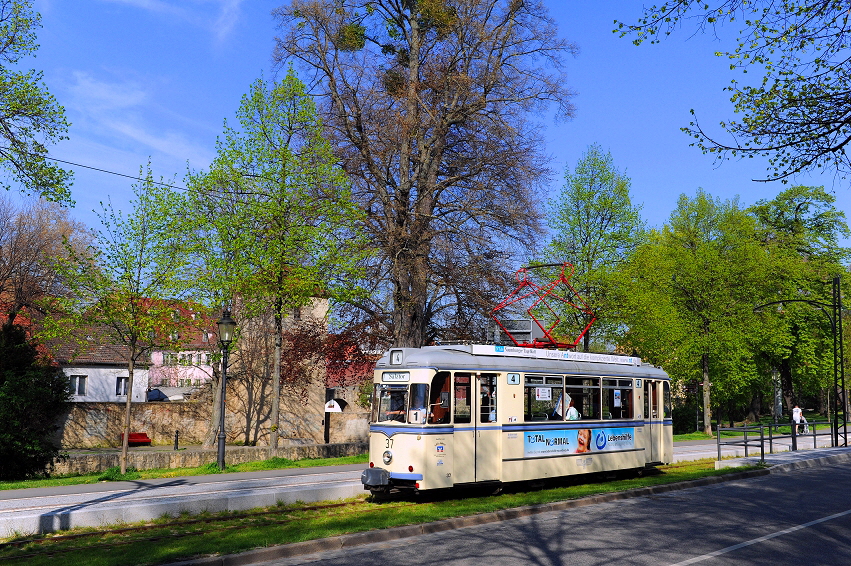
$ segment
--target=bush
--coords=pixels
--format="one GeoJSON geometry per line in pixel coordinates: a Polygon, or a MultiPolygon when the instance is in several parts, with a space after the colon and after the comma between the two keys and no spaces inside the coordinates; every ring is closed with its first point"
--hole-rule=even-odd
{"type": "Polygon", "coordinates": [[[54,438],[59,428],[57,420],[68,409],[70,396],[68,381],[59,368],[53,367],[40,356],[34,343],[27,339],[24,329],[16,325],[4,325],[0,330],[0,480],[18,480],[42,474],[59,454],[60,447],[54,438]]]}

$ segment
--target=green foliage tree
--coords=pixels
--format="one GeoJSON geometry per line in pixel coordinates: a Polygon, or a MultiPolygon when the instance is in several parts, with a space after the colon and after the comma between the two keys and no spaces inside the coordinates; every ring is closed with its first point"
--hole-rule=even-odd
{"type": "Polygon", "coordinates": [[[125,474],[135,369],[153,349],[174,348],[179,341],[179,332],[192,323],[176,316],[176,310],[189,289],[186,252],[183,237],[182,198],[154,180],[149,167],[139,175],[143,180],[133,187],[135,199],[131,201],[132,211],[123,213],[108,202],[98,215],[104,228],[97,233],[96,243],[81,253],[69,248],[70,259],[56,264],[68,291],[66,296],[56,298],[51,306],[52,315],[46,319],[43,334],[52,339],[77,339],[79,347],[86,348],[89,339],[124,347],[120,350],[127,362],[128,375],[121,460],[121,474],[125,474]]]}
{"type": "Polygon", "coordinates": [[[528,120],[531,112],[555,102],[561,115],[572,114],[571,97],[562,72],[564,56],[577,49],[560,38],[541,1],[489,0],[423,0],[399,2],[395,0],[292,0],[275,12],[284,33],[277,39],[276,60],[302,64],[315,78],[314,89],[337,152],[353,184],[353,197],[366,215],[364,226],[377,253],[362,284],[371,291],[356,302],[353,318],[381,326],[392,344],[418,347],[451,332],[450,338],[471,338],[477,314],[488,311],[496,301],[485,288],[501,293],[499,282],[510,280],[511,264],[530,256],[530,246],[540,234],[540,209],[534,192],[545,180],[548,174],[539,128],[528,120]]]}
{"type": "Polygon", "coordinates": [[[241,317],[272,316],[274,320],[275,349],[272,376],[272,445],[277,446],[284,320],[288,314],[321,296],[336,301],[352,300],[357,294],[357,287],[351,283],[361,277],[360,267],[367,250],[357,228],[362,214],[353,203],[347,179],[322,132],[322,124],[312,97],[291,68],[281,82],[269,85],[261,79],[255,82],[237,110],[239,129],[225,125],[224,139],[218,142],[218,154],[209,171],[190,175],[189,209],[197,214],[195,228],[199,278],[198,285],[210,304],[237,304],[241,317]]]}
{"type": "MultiPolygon", "coordinates": [[[[843,213],[834,207],[835,197],[820,187],[793,186],[769,200],[760,200],[748,210],[757,218],[762,244],[767,251],[771,267],[767,274],[771,300],[794,299],[808,299],[830,304],[832,300],[832,278],[845,271],[843,264],[849,258],[849,250],[839,245],[839,238],[851,236],[843,213]]],[[[761,330],[753,349],[770,369],[778,370],[787,410],[791,411],[794,402],[801,402],[800,395],[796,399],[793,374],[796,378],[798,393],[826,388],[832,383],[832,331],[829,319],[811,305],[789,302],[779,308],[760,310],[761,330]]]]}
{"type": "MultiPolygon", "coordinates": [[[[619,325],[614,312],[606,308],[610,305],[609,292],[611,276],[639,245],[644,231],[644,225],[640,215],[640,206],[633,205],[629,194],[630,180],[616,168],[611,154],[595,144],[589,147],[577,164],[573,172],[566,168],[564,185],[559,195],[550,202],[548,223],[554,234],[545,252],[546,260],[552,262],[570,262],[575,268],[572,284],[594,312],[597,319],[593,329],[584,335],[584,349],[588,352],[593,330],[606,342],[611,338],[619,325]]],[[[570,329],[575,337],[591,320],[583,317],[578,328],[570,329]]]]}
{"type": "MultiPolygon", "coordinates": [[[[40,15],[32,10],[32,2],[28,0],[0,0],[0,140],[0,165],[21,188],[26,193],[40,195],[48,200],[71,203],[70,187],[72,174],[47,161],[47,145],[66,139],[68,124],[64,115],[64,108],[58,104],[42,82],[42,73],[34,70],[21,71],[15,67],[26,56],[32,54],[37,50],[35,31],[40,25],[40,15]]],[[[6,188],[10,189],[10,183],[5,183],[6,188]]]]}
{"type": "Polygon", "coordinates": [[[636,24],[618,23],[621,35],[632,34],[637,45],[646,40],[657,41],[685,23],[695,22],[698,30],[712,30],[723,24],[741,26],[735,49],[715,53],[729,59],[731,69],[756,70],[751,76],[761,77],[755,85],[740,84],[735,78],[729,88],[735,113],[742,113],[741,121],[732,120],[720,123],[733,137],[733,143],[723,143],[706,133],[695,120],[686,131],[695,137],[699,147],[722,158],[744,155],[762,155],[770,157],[768,179],[785,179],[800,172],[824,168],[833,169],[844,177],[851,171],[851,158],[845,149],[851,138],[851,66],[847,54],[851,40],[851,29],[847,2],[836,0],[775,1],[771,0],[720,0],[714,1],[677,0],[648,8],[636,24]]]}
{"type": "Polygon", "coordinates": [[[752,323],[754,301],[763,295],[765,253],[758,240],[755,222],[735,201],[720,201],[699,190],[693,200],[682,194],[667,224],[659,231],[652,231],[647,242],[639,247],[622,272],[619,297],[628,330],[621,345],[666,368],[677,380],[688,382],[701,381],[703,385],[704,430],[711,435],[712,402],[716,406],[741,394],[756,377],[748,340],[752,323]]]}
{"type": "Polygon", "coordinates": [[[57,421],[67,407],[70,397],[67,379],[59,369],[49,364],[44,356],[40,355],[34,342],[27,339],[25,331],[20,325],[0,325],[0,480],[17,480],[43,473],[59,453],[59,447],[55,442],[54,435],[59,428],[57,421]]]}

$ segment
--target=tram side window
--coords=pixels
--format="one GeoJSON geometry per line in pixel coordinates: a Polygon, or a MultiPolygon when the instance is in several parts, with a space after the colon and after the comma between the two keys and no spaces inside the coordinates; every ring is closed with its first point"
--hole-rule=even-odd
{"type": "Polygon", "coordinates": [[[669,382],[663,382],[664,390],[664,418],[672,418],[672,408],[671,397],[670,386],[669,382]]]}
{"type": "Polygon", "coordinates": [[[407,401],[408,389],[406,385],[396,385],[380,384],[375,387],[373,411],[373,422],[379,422],[396,421],[405,422],[405,413],[407,405],[407,401]]]}
{"type": "Polygon", "coordinates": [[[633,397],[632,380],[603,379],[603,419],[627,419],[632,418],[633,404],[633,397]]]}
{"type": "Polygon", "coordinates": [[[471,374],[467,373],[455,373],[454,396],[455,405],[454,414],[454,421],[456,424],[463,423],[471,423],[471,374]]]}
{"type": "Polygon", "coordinates": [[[600,401],[600,378],[589,378],[569,377],[565,379],[565,390],[573,404],[580,414],[582,419],[600,419],[601,412],[600,401]]]}
{"type": "Polygon", "coordinates": [[[480,396],[481,401],[480,406],[480,422],[484,423],[491,422],[495,422],[497,419],[496,406],[497,394],[497,374],[482,374],[480,378],[481,387],[480,396]]]}
{"type": "Polygon", "coordinates": [[[415,383],[411,385],[410,394],[411,403],[408,413],[408,423],[422,424],[426,422],[426,418],[428,411],[427,405],[428,395],[428,384],[415,383]]]}
{"type": "Polygon", "coordinates": [[[527,376],[524,391],[524,421],[563,420],[565,409],[565,400],[561,377],[527,376]]]}
{"type": "Polygon", "coordinates": [[[429,402],[429,407],[428,424],[434,424],[449,423],[451,414],[450,399],[450,391],[451,381],[449,372],[438,372],[432,380],[431,395],[429,402]]]}

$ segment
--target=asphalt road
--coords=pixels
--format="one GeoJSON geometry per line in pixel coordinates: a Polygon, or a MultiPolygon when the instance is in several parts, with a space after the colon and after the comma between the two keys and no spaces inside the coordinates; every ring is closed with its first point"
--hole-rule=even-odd
{"type": "Polygon", "coordinates": [[[756,478],[531,516],[519,519],[314,554],[261,563],[267,566],[306,564],[362,565],[372,564],[417,565],[421,564],[509,566],[524,564],[545,566],[648,565],[676,565],[699,564],[707,566],[736,565],[851,565],[851,467],[843,464],[776,473],[756,478]]]}

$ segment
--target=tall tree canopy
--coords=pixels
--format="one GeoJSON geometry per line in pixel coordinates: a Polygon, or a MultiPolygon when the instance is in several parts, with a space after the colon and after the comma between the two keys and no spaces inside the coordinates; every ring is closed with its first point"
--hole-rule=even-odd
{"type": "MultiPolygon", "coordinates": [[[[572,284],[594,312],[597,320],[593,329],[585,334],[584,350],[589,351],[592,331],[604,340],[612,335],[619,323],[614,319],[608,290],[610,277],[631,254],[641,241],[643,233],[643,222],[640,215],[640,206],[633,205],[629,194],[630,179],[616,168],[611,154],[595,144],[587,149],[572,172],[566,167],[564,185],[561,192],[550,204],[548,223],[553,232],[552,239],[544,254],[549,262],[570,262],[575,268],[572,284]]],[[[590,320],[585,319],[578,330],[584,328],[590,320]]]]}
{"type": "Polygon", "coordinates": [[[654,42],[686,23],[694,22],[699,31],[712,30],[724,24],[740,26],[736,49],[715,53],[730,60],[731,68],[756,71],[749,76],[762,77],[755,85],[741,84],[735,79],[729,88],[735,112],[742,114],[742,119],[726,121],[721,124],[732,136],[733,142],[722,142],[709,134],[695,121],[688,130],[703,150],[723,157],[741,155],[763,155],[769,157],[770,168],[767,179],[785,179],[799,172],[832,169],[844,178],[851,170],[851,158],[845,149],[851,139],[851,59],[848,52],[851,41],[851,15],[845,0],[718,0],[712,1],[676,0],[646,9],[642,18],[635,24],[619,23],[621,34],[632,34],[637,44],[649,39],[654,42]]]}
{"type": "MultiPolygon", "coordinates": [[[[0,0],[0,165],[23,191],[29,194],[37,194],[49,200],[71,203],[70,188],[72,174],[45,159],[48,145],[66,138],[68,127],[63,107],[58,104],[42,82],[42,73],[34,70],[19,71],[16,66],[23,58],[37,51],[35,31],[40,25],[40,15],[33,11],[31,0],[0,0]]],[[[4,186],[9,189],[11,184],[5,181],[4,186]]]]}
{"type": "Polygon", "coordinates": [[[310,71],[333,142],[353,183],[353,196],[366,214],[365,227],[378,253],[368,272],[369,297],[355,303],[364,319],[381,321],[396,346],[420,346],[440,336],[439,328],[453,328],[458,336],[470,331],[470,322],[496,302],[478,290],[494,286],[509,263],[507,255],[532,243],[539,233],[539,213],[534,191],[547,176],[539,127],[527,120],[530,113],[553,101],[563,117],[573,113],[561,58],[577,49],[557,36],[556,28],[540,1],[490,0],[294,0],[275,11],[282,28],[275,52],[277,61],[297,61],[310,71]]]}
{"type": "MultiPolygon", "coordinates": [[[[832,278],[846,270],[843,264],[849,256],[849,249],[839,245],[839,239],[850,235],[844,213],[834,207],[835,198],[821,187],[794,186],[780,193],[773,199],[759,201],[748,210],[757,218],[762,244],[768,254],[770,269],[766,272],[767,301],[806,299],[828,304],[832,302],[832,278]]],[[[778,371],[783,396],[789,412],[795,402],[801,402],[801,394],[816,392],[832,384],[832,331],[830,320],[813,305],[790,302],[779,307],[760,309],[759,319],[760,323],[753,350],[769,369],[778,371]]]]}
{"type": "Polygon", "coordinates": [[[272,375],[272,445],[276,447],[281,375],[281,353],[285,316],[319,296],[335,300],[349,300],[358,295],[353,281],[360,279],[360,267],[366,250],[358,231],[359,209],[353,204],[348,181],[324,136],[313,99],[291,68],[281,82],[270,85],[261,79],[252,84],[237,112],[238,127],[227,126],[218,146],[218,153],[209,171],[191,175],[188,210],[195,211],[195,249],[198,260],[198,288],[211,304],[236,304],[242,317],[272,316],[274,320],[275,351],[272,375]]]}
{"type": "Polygon", "coordinates": [[[124,435],[120,472],[125,474],[135,367],[154,349],[174,347],[180,338],[173,333],[189,325],[176,317],[175,309],[187,295],[189,276],[183,234],[180,199],[160,182],[155,182],[149,168],[140,172],[141,181],[133,187],[135,196],[129,214],[115,209],[110,201],[98,215],[104,228],[97,233],[97,242],[80,254],[68,247],[69,259],[63,258],[56,264],[68,292],[64,296],[53,298],[51,316],[46,319],[43,334],[48,337],[61,340],[77,339],[84,348],[88,346],[88,336],[112,346],[123,346],[119,350],[127,360],[128,377],[123,431],[124,435]],[[75,335],[68,335],[72,330],[81,330],[75,335]]]}
{"type": "Polygon", "coordinates": [[[748,339],[754,301],[763,296],[766,257],[757,237],[756,222],[734,201],[721,201],[699,190],[695,198],[680,197],[677,208],[661,231],[651,232],[648,242],[640,246],[622,274],[621,302],[628,330],[622,345],[665,367],[674,378],[688,382],[701,381],[703,386],[704,430],[711,435],[711,405],[738,394],[755,376],[748,339]]]}

